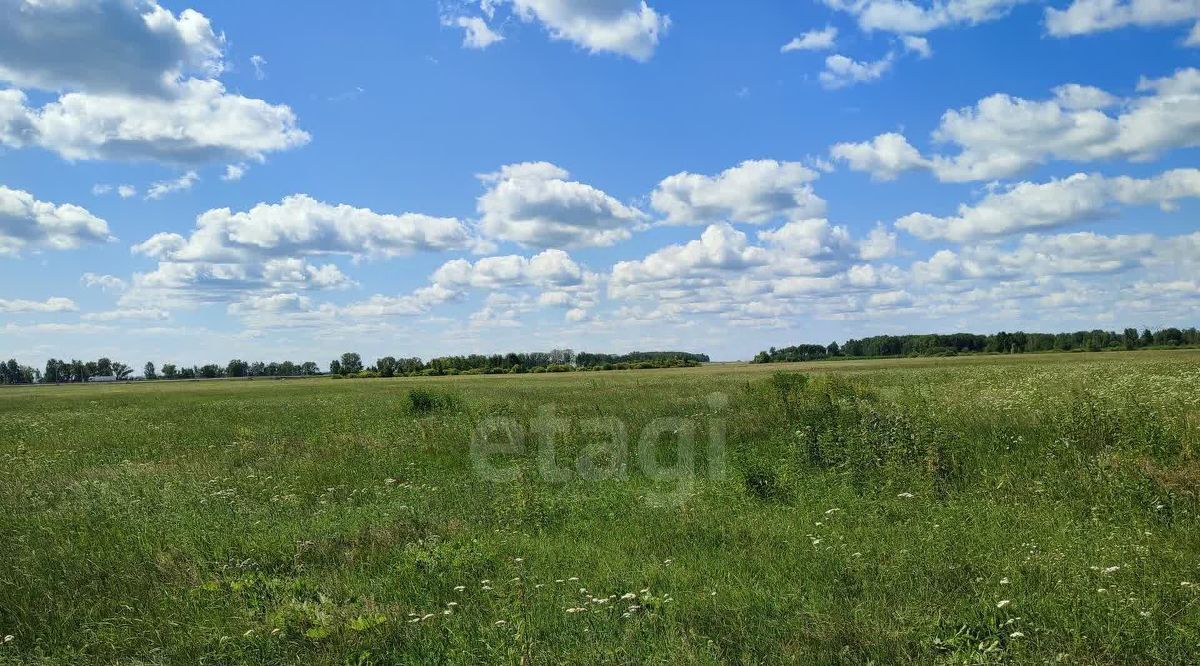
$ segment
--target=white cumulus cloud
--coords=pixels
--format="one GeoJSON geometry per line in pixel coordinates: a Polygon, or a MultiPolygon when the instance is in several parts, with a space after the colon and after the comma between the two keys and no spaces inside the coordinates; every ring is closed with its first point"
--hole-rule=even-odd
{"type": "Polygon", "coordinates": [[[482,50],[504,39],[503,35],[499,34],[492,30],[483,18],[477,17],[460,16],[453,19],[452,24],[464,29],[463,47],[482,50]]]}
{"type": "Polygon", "coordinates": [[[171,97],[176,80],[185,73],[212,77],[223,71],[222,55],[224,36],[214,31],[207,16],[187,8],[177,16],[153,0],[7,0],[0,4],[0,80],[6,80],[18,87],[56,91],[64,89],[87,90],[105,93],[146,94],[171,97]]]}
{"type": "Polygon", "coordinates": [[[1111,204],[1136,205],[1154,204],[1167,209],[1178,199],[1200,197],[1200,169],[1177,169],[1146,179],[1123,177],[1108,178],[1100,175],[1079,173],[1063,179],[1039,183],[1021,182],[1003,191],[989,194],[976,205],[960,205],[956,216],[939,217],[923,213],[914,213],[897,220],[897,227],[925,240],[939,239],[963,242],[1061,226],[1067,224],[1111,216],[1111,204]]]}
{"type": "Polygon", "coordinates": [[[636,208],[626,205],[595,187],[582,183],[568,180],[570,174],[558,166],[545,162],[506,165],[496,172],[479,176],[490,187],[478,200],[477,206],[480,216],[479,228],[488,237],[543,248],[563,248],[611,245],[631,237],[633,231],[644,227],[648,216],[636,208]]]}
{"type": "Polygon", "coordinates": [[[527,22],[537,21],[545,27],[552,39],[569,41],[582,47],[593,53],[606,52],[619,54],[641,61],[651,58],[662,36],[670,26],[670,18],[657,12],[643,0],[501,0],[511,3],[518,17],[527,22]]]}
{"type": "Polygon", "coordinates": [[[893,54],[889,53],[882,59],[875,61],[858,61],[841,54],[836,54],[828,56],[825,61],[825,68],[819,75],[820,82],[827,88],[835,89],[878,80],[891,68],[894,60],[893,54]]]}
{"type": "Polygon", "coordinates": [[[902,135],[891,133],[877,136],[869,142],[836,144],[831,150],[833,157],[846,161],[852,169],[868,171],[878,178],[887,180],[908,169],[929,169],[942,181],[961,182],[1009,177],[1052,159],[1081,162],[1118,159],[1147,160],[1173,149],[1200,146],[1200,70],[1188,67],[1160,79],[1143,79],[1138,85],[1139,95],[1122,99],[1093,87],[1070,84],[1055,89],[1053,99],[1034,101],[998,93],[985,98],[971,107],[946,111],[932,137],[936,143],[958,147],[957,154],[923,157],[902,135]]]}
{"type": "Polygon", "coordinates": [[[784,219],[798,219],[823,216],[826,208],[826,202],[814,193],[811,183],[819,177],[818,173],[798,162],[781,162],[773,160],[750,160],[712,176],[683,172],[663,179],[651,195],[651,206],[665,216],[665,223],[704,225],[725,221],[758,224],[784,219]]]}
{"type": "Polygon", "coordinates": [[[73,249],[87,243],[104,243],[115,239],[110,235],[107,222],[81,207],[73,204],[58,204],[37,200],[31,193],[0,186],[0,255],[16,255],[23,249],[51,249],[60,250],[73,249]]]}
{"type": "Polygon", "coordinates": [[[1192,23],[1200,19],[1200,0],[1074,0],[1065,8],[1046,7],[1045,20],[1048,33],[1057,37],[1072,36],[1112,30],[1132,26],[1144,28],[1164,26],[1182,23],[1192,23]]]}
{"type": "Polygon", "coordinates": [[[998,19],[1006,15],[1015,6],[1027,0],[940,0],[936,2],[920,3],[909,0],[823,0],[826,5],[836,10],[848,13],[856,17],[859,25],[864,31],[881,31],[899,34],[923,34],[934,30],[961,25],[975,25],[998,19]]]}
{"type": "Polygon", "coordinates": [[[152,0],[7,0],[0,4],[0,81],[7,80],[17,87],[0,91],[0,145],[16,148],[43,147],[68,160],[155,161],[192,166],[212,161],[261,160],[269,153],[303,146],[309,139],[289,107],[229,93],[218,79],[226,67],[223,60],[224,36],[215,32],[206,16],[189,8],[177,16],[152,0]],[[46,90],[60,96],[32,107],[24,90],[46,90]]]}

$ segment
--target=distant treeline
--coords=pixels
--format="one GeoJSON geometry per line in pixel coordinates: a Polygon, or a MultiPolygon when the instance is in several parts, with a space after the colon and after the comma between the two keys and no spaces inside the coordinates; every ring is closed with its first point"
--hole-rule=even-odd
{"type": "MultiPolygon", "coordinates": [[[[366,367],[358,353],[347,353],[329,363],[328,371],[330,375],[364,377],[437,376],[443,375],[641,369],[694,366],[709,361],[708,355],[683,352],[636,352],[620,355],[577,352],[568,349],[543,352],[438,357],[427,362],[415,357],[384,357],[366,367]]],[[[145,364],[142,377],[146,379],[178,380],[230,378],[315,376],[325,374],[316,362],[251,362],[235,358],[225,364],[211,364],[188,366],[165,363],[159,369],[152,361],[145,364]]],[[[0,384],[59,383],[126,380],[132,377],[133,370],[130,366],[104,358],[94,361],[49,359],[43,371],[17,363],[15,359],[0,363],[0,384]]]]}
{"type": "Polygon", "coordinates": [[[1097,351],[1200,346],[1200,331],[1194,328],[1166,328],[1156,331],[1127,328],[1122,332],[1098,330],[1057,333],[1000,332],[988,335],[963,333],[891,336],[885,335],[849,340],[840,345],[835,341],[827,346],[808,344],[771,349],[759,353],[753,358],[754,363],[792,362],[839,358],[851,358],[943,356],[978,353],[1014,354],[1059,351],[1097,351]]]}
{"type": "Polygon", "coordinates": [[[374,366],[364,368],[358,354],[346,354],[330,363],[330,373],[336,375],[379,376],[383,377],[402,376],[429,376],[471,374],[493,374],[647,369],[673,367],[690,367],[709,361],[709,355],[675,351],[647,352],[634,352],[620,355],[590,353],[564,349],[541,352],[437,357],[425,362],[418,358],[401,358],[385,357],[377,360],[374,366]]]}

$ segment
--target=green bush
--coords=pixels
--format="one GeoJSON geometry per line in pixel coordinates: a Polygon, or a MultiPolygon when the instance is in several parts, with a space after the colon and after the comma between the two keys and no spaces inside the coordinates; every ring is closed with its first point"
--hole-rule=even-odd
{"type": "Polygon", "coordinates": [[[422,414],[448,409],[459,403],[459,398],[454,394],[422,388],[411,389],[408,395],[409,406],[412,412],[422,414]]]}

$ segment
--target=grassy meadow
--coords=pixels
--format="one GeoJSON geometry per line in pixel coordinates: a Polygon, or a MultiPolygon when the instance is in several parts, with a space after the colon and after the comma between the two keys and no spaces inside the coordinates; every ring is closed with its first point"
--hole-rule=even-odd
{"type": "Polygon", "coordinates": [[[0,664],[728,663],[1186,663],[1200,656],[1200,352],[1144,352],[709,366],[694,369],[406,379],[169,382],[5,388],[0,400],[0,664]]]}

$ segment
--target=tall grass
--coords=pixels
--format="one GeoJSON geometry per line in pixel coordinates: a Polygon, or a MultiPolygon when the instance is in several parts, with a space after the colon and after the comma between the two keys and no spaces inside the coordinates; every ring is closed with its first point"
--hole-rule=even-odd
{"type": "MultiPolygon", "coordinates": [[[[1002,358],[938,362],[711,368],[650,372],[356,381],[232,382],[30,388],[0,391],[0,641],[0,663],[397,663],[466,662],[790,663],[1189,662],[1200,647],[1200,533],[1197,520],[1200,354],[1147,352],[1025,362],[1002,358]],[[555,440],[555,456],[565,469],[582,456],[615,462],[587,419],[615,416],[631,434],[622,462],[604,479],[549,479],[533,442],[502,460],[517,480],[497,483],[480,478],[469,445],[478,423],[507,417],[529,432],[548,413],[568,421],[555,440]],[[663,416],[695,424],[700,444],[694,481],[684,487],[644,474],[637,434],[663,416]],[[709,475],[706,431],[719,422],[725,430],[725,475],[709,475]]],[[[649,452],[664,461],[681,452],[678,434],[667,431],[649,452]]]]}

